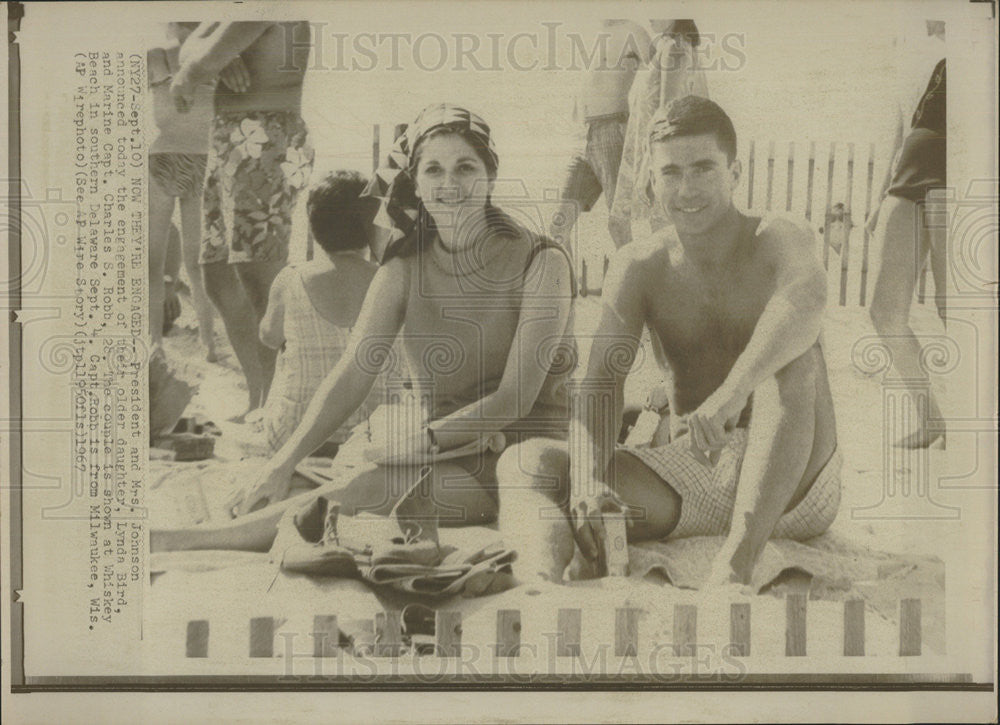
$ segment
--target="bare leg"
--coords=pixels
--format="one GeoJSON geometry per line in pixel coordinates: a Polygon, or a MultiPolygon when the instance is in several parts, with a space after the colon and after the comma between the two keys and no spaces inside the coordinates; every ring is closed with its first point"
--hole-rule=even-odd
{"type": "Polygon", "coordinates": [[[149,282],[149,323],[150,335],[153,347],[161,345],[164,316],[164,300],[165,296],[164,275],[169,228],[174,206],[174,198],[164,193],[155,180],[150,177],[149,184],[149,252],[148,256],[149,282]]]}
{"type": "Polygon", "coordinates": [[[631,226],[630,219],[624,218],[610,217],[608,223],[608,229],[616,248],[620,248],[632,241],[631,226]]]}
{"type": "MultiPolygon", "coordinates": [[[[903,380],[914,384],[925,382],[928,376],[921,368],[919,361],[921,346],[909,325],[909,314],[916,282],[927,251],[922,226],[922,215],[916,204],[905,199],[889,196],[884,200],[880,211],[877,232],[883,239],[881,264],[873,292],[870,315],[876,330],[891,351],[893,364],[903,380]]],[[[926,422],[921,422],[916,430],[895,444],[908,448],[927,447],[944,433],[928,431],[926,422]]],[[[929,399],[928,419],[942,418],[938,404],[932,394],[929,399]]]]}
{"type": "Polygon", "coordinates": [[[220,313],[230,342],[239,361],[246,379],[249,393],[248,411],[260,407],[262,400],[263,381],[258,350],[259,345],[258,321],[250,300],[237,275],[227,261],[209,263],[202,266],[207,294],[220,313]]]}
{"type": "Polygon", "coordinates": [[[577,252],[576,246],[573,242],[572,231],[578,219],[581,207],[577,201],[570,199],[565,199],[560,204],[551,222],[549,234],[552,240],[562,245],[574,260],[577,252]]]}
{"type": "MultiPolygon", "coordinates": [[[[516,566],[519,577],[525,581],[537,580],[560,581],[574,554],[575,544],[568,516],[569,482],[568,443],[543,439],[533,439],[508,449],[501,458],[497,468],[501,494],[500,529],[506,541],[517,542],[519,558],[516,566]]],[[[612,486],[625,502],[638,512],[628,533],[629,541],[657,539],[667,536],[677,524],[681,502],[675,491],[650,469],[629,453],[619,450],[614,453],[612,486]]]]}
{"type": "Polygon", "coordinates": [[[821,351],[818,345],[780,370],[774,377],[755,389],[747,447],[740,474],[730,533],[720,556],[731,561],[733,572],[748,584],[755,563],[782,514],[791,509],[804,497],[836,447],[835,420],[821,351]]]}
{"type": "Polygon", "coordinates": [[[947,324],[947,228],[944,221],[947,217],[947,201],[938,197],[938,190],[928,191],[926,206],[926,214],[928,219],[933,219],[935,223],[925,226],[926,243],[930,256],[930,266],[935,287],[935,302],[938,314],[943,323],[947,324]]]}
{"type": "Polygon", "coordinates": [[[270,289],[274,279],[286,264],[285,260],[273,262],[249,262],[236,265],[236,270],[249,299],[256,322],[254,339],[261,372],[261,389],[259,401],[256,407],[262,406],[266,400],[273,377],[278,351],[263,344],[259,338],[259,325],[266,312],[270,289]]]}
{"type": "Polygon", "coordinates": [[[198,261],[201,241],[201,195],[194,195],[180,200],[180,207],[182,242],[182,255],[184,266],[191,284],[192,300],[198,320],[200,340],[206,349],[206,358],[210,363],[217,360],[214,337],[214,314],[212,304],[206,292],[201,266],[198,261]]]}
{"type": "Polygon", "coordinates": [[[163,335],[173,328],[173,323],[181,314],[180,302],[177,291],[177,283],[181,262],[181,251],[180,234],[175,224],[171,222],[167,239],[166,254],[164,265],[164,294],[163,317],[163,335]]]}
{"type": "MultiPolygon", "coordinates": [[[[341,503],[341,512],[347,516],[363,512],[386,516],[408,487],[419,479],[419,467],[395,468],[375,467],[362,471],[346,485],[334,484],[304,492],[251,513],[220,524],[192,526],[180,529],[162,530],[152,529],[150,535],[151,551],[206,549],[227,549],[267,551],[274,540],[280,519],[290,507],[299,508],[321,493],[341,503]]],[[[432,476],[431,496],[436,505],[440,526],[480,525],[496,520],[497,506],[485,489],[462,468],[452,464],[443,463],[435,466],[432,476]]]]}

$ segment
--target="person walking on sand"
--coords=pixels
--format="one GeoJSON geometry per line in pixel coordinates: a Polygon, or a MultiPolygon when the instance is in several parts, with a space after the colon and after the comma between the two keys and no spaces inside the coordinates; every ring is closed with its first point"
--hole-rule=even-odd
{"type": "Polygon", "coordinates": [[[204,83],[195,88],[190,108],[184,114],[177,111],[170,96],[170,87],[173,76],[179,69],[179,53],[181,45],[198,23],[168,23],[169,42],[162,47],[151,48],[147,55],[156,134],[149,151],[150,327],[154,346],[159,344],[163,333],[174,320],[166,318],[165,304],[175,303],[176,272],[168,280],[164,274],[164,267],[171,252],[172,217],[176,203],[180,211],[181,233],[180,255],[190,280],[192,301],[198,320],[199,336],[208,361],[214,362],[217,356],[214,339],[214,311],[206,293],[198,258],[201,239],[201,198],[206,166],[214,84],[204,83]]]}
{"type": "MultiPolygon", "coordinates": [[[[576,147],[565,174],[561,203],[550,228],[550,236],[574,254],[571,234],[580,212],[588,212],[603,193],[609,211],[612,205],[621,162],[629,113],[628,96],[638,69],[650,61],[650,37],[642,27],[629,20],[601,20],[597,51],[585,75],[574,105],[574,120],[578,125],[576,147]]],[[[620,247],[618,228],[612,225],[608,229],[616,244],[620,247]]]]}
{"type": "MultiPolygon", "coordinates": [[[[935,303],[942,322],[946,321],[946,230],[941,223],[929,224],[927,219],[944,217],[945,202],[937,197],[946,187],[947,147],[946,59],[940,56],[909,120],[909,130],[905,133],[902,113],[893,150],[894,160],[884,186],[884,198],[868,226],[874,230],[875,247],[880,254],[869,314],[877,332],[891,351],[893,365],[903,380],[926,381],[927,375],[920,365],[921,346],[908,323],[913,297],[920,271],[929,258],[935,289],[935,303]]],[[[927,409],[912,431],[894,444],[906,448],[928,447],[938,441],[944,442],[945,432],[940,426],[942,415],[937,399],[930,393],[927,409]]],[[[944,21],[927,20],[927,35],[938,41],[936,51],[943,56],[944,21]]]]}
{"type": "Polygon", "coordinates": [[[266,309],[271,283],[288,259],[292,215],[299,192],[308,184],[314,155],[301,114],[303,83],[310,47],[310,24],[306,22],[202,22],[181,47],[180,68],[169,89],[179,111],[190,110],[197,87],[230,68],[230,80],[216,86],[207,173],[203,198],[203,233],[200,259],[208,293],[220,313],[230,341],[246,378],[249,398],[247,411],[236,419],[241,422],[264,404],[274,371],[276,351],[260,342],[257,331],[266,309]]]}
{"type": "Polygon", "coordinates": [[[500,531],[518,544],[519,558],[514,573],[521,579],[543,578],[559,581],[577,548],[586,561],[600,563],[605,535],[602,513],[615,510],[627,514],[630,541],[706,535],[725,536],[706,586],[748,585],[761,550],[771,536],[805,540],[826,531],[836,516],[840,498],[840,466],[832,399],[819,337],[826,296],[825,273],[814,253],[814,237],[805,225],[745,216],[732,204],[741,169],[736,156],[736,135],[730,118],[716,103],[697,96],[686,96],[654,114],[649,137],[656,201],[674,223],[647,242],[635,242],[615,252],[606,278],[600,320],[592,339],[583,391],[574,395],[570,446],[537,439],[507,450],[497,466],[501,484],[500,531]],[[671,442],[658,447],[615,447],[625,379],[635,358],[644,324],[661,347],[671,371],[671,442]],[[608,395],[613,402],[611,413],[592,396],[608,395]]]}
{"type": "Polygon", "coordinates": [[[629,95],[629,118],[613,202],[610,208],[609,227],[615,230],[613,237],[618,248],[633,240],[633,224],[646,220],[654,233],[669,223],[654,202],[650,185],[650,149],[648,141],[648,127],[653,114],[673,100],[688,95],[709,96],[705,70],[698,65],[696,50],[701,45],[701,37],[694,21],[689,19],[649,20],[654,34],[652,60],[637,74],[629,95]]]}

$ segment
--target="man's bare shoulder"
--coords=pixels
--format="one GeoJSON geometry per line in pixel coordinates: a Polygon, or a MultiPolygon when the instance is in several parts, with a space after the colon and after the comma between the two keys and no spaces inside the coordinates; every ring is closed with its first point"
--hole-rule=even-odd
{"type": "Polygon", "coordinates": [[[638,239],[618,249],[611,257],[605,286],[626,286],[644,297],[653,288],[659,289],[667,281],[666,269],[670,263],[669,246],[670,237],[661,233],[644,239],[638,239]]]}
{"type": "Polygon", "coordinates": [[[616,255],[622,255],[622,259],[626,259],[633,263],[643,265],[669,262],[669,248],[677,242],[673,227],[668,227],[655,233],[637,239],[617,250],[616,255]]]}
{"type": "Polygon", "coordinates": [[[776,214],[768,214],[761,219],[757,227],[755,247],[760,251],[769,252],[783,256],[789,256],[805,258],[814,258],[816,254],[815,244],[816,240],[815,233],[807,220],[790,215],[776,214]]]}

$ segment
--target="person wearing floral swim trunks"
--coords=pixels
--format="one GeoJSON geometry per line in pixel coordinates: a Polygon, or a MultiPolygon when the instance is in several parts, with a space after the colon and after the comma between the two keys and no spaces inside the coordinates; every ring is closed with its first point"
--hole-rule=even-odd
{"type": "Polygon", "coordinates": [[[170,89],[178,111],[187,109],[196,86],[228,69],[232,82],[217,85],[203,200],[203,233],[200,257],[209,296],[220,312],[231,343],[246,377],[249,395],[248,413],[263,406],[274,373],[275,351],[262,344],[257,332],[265,311],[272,281],[287,261],[293,211],[300,191],[308,185],[314,153],[308,142],[308,129],[301,116],[302,85],[310,47],[310,27],[306,21],[288,22],[205,22],[188,38],[181,50],[181,67],[170,89]]]}

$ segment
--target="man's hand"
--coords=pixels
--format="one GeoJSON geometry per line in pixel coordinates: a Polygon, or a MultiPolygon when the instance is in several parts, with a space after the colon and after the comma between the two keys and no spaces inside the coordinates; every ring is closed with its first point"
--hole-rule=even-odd
{"type": "Polygon", "coordinates": [[[180,113],[188,113],[193,104],[196,88],[198,84],[188,66],[182,66],[180,70],[174,75],[170,88],[170,96],[174,103],[176,110],[180,113]]]}
{"type": "Polygon", "coordinates": [[[287,498],[291,484],[292,472],[280,467],[267,466],[251,484],[242,490],[237,492],[227,501],[226,510],[233,512],[234,516],[241,516],[287,498]]]}
{"type": "Polygon", "coordinates": [[[719,452],[725,447],[729,434],[735,427],[746,404],[746,397],[732,394],[722,386],[696,410],[687,417],[687,427],[689,431],[691,451],[697,459],[705,465],[714,466],[718,459],[719,452]]]}
{"type": "Polygon", "coordinates": [[[241,57],[237,55],[219,74],[219,81],[235,93],[244,93],[250,90],[250,74],[241,57]]]}
{"type": "Polygon", "coordinates": [[[750,559],[745,546],[728,538],[714,558],[709,576],[702,585],[702,589],[721,589],[751,593],[750,588],[754,563],[750,559]]]}
{"type": "MultiPolygon", "coordinates": [[[[596,562],[599,574],[606,573],[606,563],[604,559],[606,534],[601,512],[613,512],[622,513],[627,511],[629,507],[610,488],[603,484],[598,484],[599,490],[595,493],[571,497],[570,506],[570,514],[575,541],[580,551],[588,561],[596,562]]],[[[627,519],[627,524],[631,526],[631,519],[627,519]]]]}

